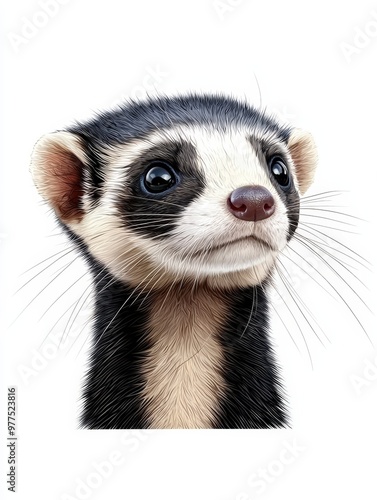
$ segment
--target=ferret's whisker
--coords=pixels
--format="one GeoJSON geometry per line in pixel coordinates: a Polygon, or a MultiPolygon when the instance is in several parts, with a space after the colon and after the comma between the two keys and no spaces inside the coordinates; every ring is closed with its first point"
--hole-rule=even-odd
{"type": "Polygon", "coordinates": [[[309,245],[305,242],[303,240],[297,239],[298,242],[310,251],[324,263],[327,267],[331,269],[342,282],[350,289],[369,311],[373,314],[372,310],[370,308],[366,303],[356,291],[344,278],[335,268],[314,249],[309,245]]]}
{"type": "Polygon", "coordinates": [[[307,210],[308,211],[318,211],[335,214],[335,215],[339,215],[343,217],[355,219],[355,220],[367,223],[367,221],[366,220],[350,214],[333,210],[326,209],[321,207],[302,207],[303,211],[307,210]]]}
{"type": "Polygon", "coordinates": [[[325,229],[327,229],[331,231],[335,231],[340,232],[346,234],[351,234],[356,235],[360,234],[354,231],[350,231],[343,228],[321,224],[313,223],[314,222],[306,223],[304,221],[300,220],[300,225],[303,226],[313,228],[311,229],[316,230],[315,228],[319,227],[325,229]]]}
{"type": "MultiPolygon", "coordinates": [[[[296,324],[298,328],[305,345],[305,348],[309,358],[312,369],[314,368],[313,362],[308,343],[302,329],[300,324],[299,324],[298,320],[289,306],[282,296],[278,290],[278,293],[281,299],[284,303],[286,307],[287,307],[290,314],[296,324]]],[[[282,280],[281,280],[290,297],[292,298],[289,290],[286,283],[282,280]]]]}
{"type": "Polygon", "coordinates": [[[20,277],[24,275],[48,261],[59,255],[64,252],[68,253],[76,249],[72,248],[74,247],[70,248],[65,248],[53,254],[39,262],[33,265],[33,266],[29,268],[24,271],[19,275],[20,277]]]}
{"type": "MultiPolygon", "coordinates": [[[[280,259],[279,261],[282,266],[282,269],[277,268],[278,269],[278,273],[281,279],[286,285],[287,290],[289,290],[290,295],[306,322],[315,335],[319,342],[320,342],[324,348],[326,346],[311,323],[306,316],[298,303],[299,301],[302,306],[307,312],[313,320],[314,318],[313,316],[305,304],[303,304],[301,298],[297,294],[293,287],[285,275],[283,274],[282,270],[283,268],[286,272],[284,265],[282,265],[280,259]]],[[[329,339],[317,323],[316,323],[322,332],[328,342],[329,342],[329,339]]]]}
{"type": "Polygon", "coordinates": [[[59,346],[60,346],[60,343],[64,342],[65,338],[68,337],[70,331],[87,300],[91,297],[92,287],[92,283],[90,283],[84,290],[76,302],[75,306],[72,311],[64,328],[59,346]],[[85,294],[87,294],[87,296],[80,306],[79,306],[85,294]],[[89,293],[87,293],[88,291],[89,289],[89,293]]]}
{"type": "MultiPolygon", "coordinates": [[[[320,273],[316,267],[311,264],[308,260],[303,257],[296,251],[291,247],[291,250],[306,262],[315,272],[321,276],[334,291],[341,300],[345,305],[360,326],[370,342],[373,345],[369,335],[366,329],[358,317],[348,303],[331,282],[324,276],[320,273]]],[[[343,280],[350,289],[353,290],[351,286],[344,280],[343,280]]],[[[369,310],[369,308],[360,297],[359,298],[364,304],[367,308],[369,310]]],[[[358,297],[358,295],[354,290],[354,292],[358,297]]],[[[323,261],[327,264],[325,260],[323,261]]]]}
{"type": "Polygon", "coordinates": [[[369,267],[363,262],[352,255],[341,250],[337,248],[333,245],[328,245],[324,239],[324,238],[304,227],[300,227],[300,231],[303,231],[309,234],[317,240],[307,237],[296,230],[296,234],[301,236],[307,238],[308,241],[312,241],[316,242],[319,246],[323,247],[328,248],[333,251],[339,253],[365,269],[371,271],[370,267],[369,267]]]}
{"type": "Polygon", "coordinates": [[[257,300],[256,287],[253,287],[252,300],[251,308],[248,319],[246,323],[245,327],[243,330],[239,340],[241,341],[250,324],[254,310],[254,306],[255,306],[255,310],[257,310],[257,300]]]}
{"type": "MultiPolygon", "coordinates": [[[[286,331],[294,344],[298,351],[299,352],[301,353],[301,351],[290,331],[287,326],[283,319],[278,310],[271,301],[271,305],[275,313],[278,317],[280,321],[283,325],[286,331]]],[[[289,309],[289,307],[284,300],[281,295],[274,283],[272,281],[271,285],[272,287],[279,296],[282,301],[287,309],[289,309]]]]}
{"type": "Polygon", "coordinates": [[[55,328],[56,326],[68,312],[69,310],[75,306],[76,302],[76,299],[58,318],[50,329],[45,336],[42,341],[40,345],[39,346],[39,350],[43,345],[44,343],[51,334],[55,328]]]}
{"type": "MultiPolygon", "coordinates": [[[[151,277],[148,281],[143,288],[130,304],[131,305],[133,305],[139,298],[154,279],[160,272],[160,271],[164,269],[164,264],[161,264],[158,268],[154,270],[151,277]]],[[[167,274],[163,271],[159,278],[157,280],[154,284],[157,285],[163,277],[167,274]]]]}
{"type": "MultiPolygon", "coordinates": [[[[77,341],[81,338],[82,334],[85,330],[90,322],[91,322],[92,318],[87,319],[76,337],[72,343],[72,344],[69,349],[67,354],[69,354],[75,345],[77,341]]],[[[90,338],[88,335],[84,340],[76,355],[76,359],[78,358],[83,348],[87,342],[90,338]]],[[[87,300],[86,298],[85,302],[87,300]]]]}
{"type": "MultiPolygon", "coordinates": [[[[281,265],[282,276],[285,276],[288,285],[289,285],[292,292],[305,310],[319,329],[323,335],[327,342],[331,343],[330,340],[324,331],[307,305],[303,301],[297,292],[297,291],[293,285],[290,281],[290,276],[285,267],[281,262],[281,258],[278,258],[278,261],[281,265]]],[[[284,254],[281,254],[280,257],[288,257],[284,254]]],[[[296,262],[295,264],[296,266],[302,269],[296,262]]],[[[324,345],[317,335],[316,335],[322,344],[324,345]]],[[[317,284],[321,285],[317,281],[317,284]]]]}
{"type": "Polygon", "coordinates": [[[47,285],[42,288],[33,298],[21,311],[17,316],[13,322],[9,325],[10,329],[22,315],[39,296],[68,268],[78,259],[78,256],[77,256],[65,266],[63,268],[56,276],[51,279],[47,285]]]}
{"type": "Polygon", "coordinates": [[[347,250],[351,253],[355,255],[360,259],[370,266],[372,266],[372,265],[368,260],[358,253],[340,241],[331,236],[324,232],[312,227],[312,224],[309,225],[302,222],[300,222],[300,226],[303,226],[308,229],[314,231],[317,235],[317,233],[324,237],[329,239],[334,242],[338,245],[347,250]]]}
{"type": "Polygon", "coordinates": [[[358,227],[356,225],[351,223],[328,217],[324,216],[317,215],[313,214],[302,213],[301,212],[300,217],[307,217],[324,220],[327,220],[348,226],[354,227],[358,227]]]}
{"type": "Polygon", "coordinates": [[[349,191],[341,190],[331,190],[329,191],[323,191],[325,192],[316,193],[312,195],[307,195],[302,197],[301,200],[304,201],[311,199],[319,198],[324,196],[329,197],[334,197],[339,196],[343,194],[348,192],[349,191]]]}
{"type": "MultiPolygon", "coordinates": [[[[75,251],[75,250],[76,249],[72,248],[68,250],[64,254],[60,256],[41,270],[27,281],[19,288],[14,292],[13,297],[17,294],[29,284],[48,269],[56,263],[71,253],[75,251]]],[[[41,263],[37,264],[31,268],[27,271],[25,272],[31,271],[31,270],[44,262],[43,260],[41,263]]],[[[58,252],[58,253],[53,256],[55,256],[62,252],[58,252]]],[[[45,261],[47,260],[49,259],[45,259],[45,261]]]]}
{"type": "Polygon", "coordinates": [[[319,250],[332,259],[337,263],[350,274],[364,287],[368,290],[368,288],[364,282],[353,272],[349,269],[349,265],[345,262],[341,260],[329,252],[324,248],[323,248],[317,243],[311,239],[297,233],[294,236],[295,239],[300,240],[307,244],[309,246],[311,245],[319,250]]]}
{"type": "Polygon", "coordinates": [[[70,290],[81,280],[86,276],[87,276],[87,272],[85,272],[71,284],[52,302],[39,319],[40,322],[44,317],[45,317],[48,312],[64,295],[70,290]]]}

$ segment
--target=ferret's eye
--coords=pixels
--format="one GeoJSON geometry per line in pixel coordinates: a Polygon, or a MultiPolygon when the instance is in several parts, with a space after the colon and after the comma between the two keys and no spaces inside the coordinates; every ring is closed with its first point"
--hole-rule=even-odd
{"type": "Polygon", "coordinates": [[[279,184],[283,187],[287,187],[290,183],[290,178],[288,169],[281,157],[275,156],[270,159],[269,164],[270,169],[273,175],[279,184]]]}
{"type": "Polygon", "coordinates": [[[151,193],[160,193],[172,187],[176,182],[176,177],[172,168],[169,164],[159,161],[151,163],[149,167],[144,174],[144,178],[143,180],[145,188],[151,193]]]}

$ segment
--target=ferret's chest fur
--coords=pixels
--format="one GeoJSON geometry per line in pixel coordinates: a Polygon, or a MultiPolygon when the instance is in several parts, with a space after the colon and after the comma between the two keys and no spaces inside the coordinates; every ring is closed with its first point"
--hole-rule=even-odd
{"type": "Polygon", "coordinates": [[[225,392],[225,381],[221,371],[224,361],[223,352],[220,342],[220,333],[225,324],[229,305],[225,302],[224,294],[212,292],[203,286],[197,287],[178,285],[169,289],[157,292],[152,295],[150,317],[147,328],[151,346],[148,351],[142,371],[144,375],[146,383],[143,393],[145,398],[152,427],[161,428],[207,428],[212,426],[221,395],[225,392]]]}

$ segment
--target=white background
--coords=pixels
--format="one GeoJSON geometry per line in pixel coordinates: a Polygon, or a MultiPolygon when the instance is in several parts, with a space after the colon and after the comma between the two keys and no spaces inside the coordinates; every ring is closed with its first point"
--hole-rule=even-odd
{"type": "MultiPolygon", "coordinates": [[[[18,498],[47,500],[75,498],[116,499],[247,500],[253,498],[359,498],[372,499],[376,496],[377,444],[377,354],[349,309],[328,284],[309,266],[306,273],[283,259],[294,287],[319,324],[312,323],[322,345],[281,284],[279,290],[291,308],[301,328],[312,357],[312,368],[299,328],[275,292],[272,319],[273,338],[291,408],[292,430],[272,431],[233,431],[129,433],[125,431],[77,431],[78,399],[87,356],[90,303],[86,304],[57,350],[70,314],[69,306],[84,293],[89,282],[83,263],[77,260],[58,277],[59,271],[73,259],[72,253],[37,276],[53,259],[21,276],[29,268],[68,246],[54,225],[54,219],[37,194],[28,171],[31,150],[39,136],[85,118],[128,97],[140,97],[157,92],[168,94],[189,91],[218,91],[248,99],[252,104],[266,106],[282,119],[313,132],[320,158],[316,181],[309,194],[332,190],[350,191],[326,204],[369,221],[363,222],[332,213],[306,212],[356,223],[356,227],[306,216],[306,221],[332,225],[336,229],[325,231],[370,260],[375,259],[376,140],[377,36],[377,4],[361,1],[316,2],[243,0],[173,2],[168,0],[131,2],[75,0],[62,2],[45,15],[39,1],[21,1],[2,3],[2,76],[1,217],[2,351],[1,430],[5,430],[6,386],[18,386],[18,498]],[[96,473],[96,464],[112,459],[115,465],[96,473]],[[298,346],[298,350],[292,341],[276,313],[280,315],[298,346]],[[335,300],[307,275],[319,280],[335,300]],[[14,296],[14,292],[35,275],[34,279],[14,296]]],[[[373,340],[376,336],[375,319],[348,287],[320,258],[308,255],[311,262],[349,303],[373,340]]],[[[376,297],[373,276],[355,263],[353,271],[372,291],[365,288],[341,266],[338,271],[372,308],[376,297]]],[[[1,490],[5,492],[6,439],[1,436],[1,490]]]]}

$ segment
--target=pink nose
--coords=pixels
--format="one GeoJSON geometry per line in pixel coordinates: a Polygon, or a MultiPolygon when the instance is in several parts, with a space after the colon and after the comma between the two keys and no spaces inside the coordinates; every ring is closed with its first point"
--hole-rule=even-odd
{"type": "Polygon", "coordinates": [[[248,221],[261,221],[271,216],[275,210],[275,203],[272,194],[265,188],[261,186],[244,186],[234,190],[230,195],[228,199],[228,209],[237,218],[248,221]]]}

